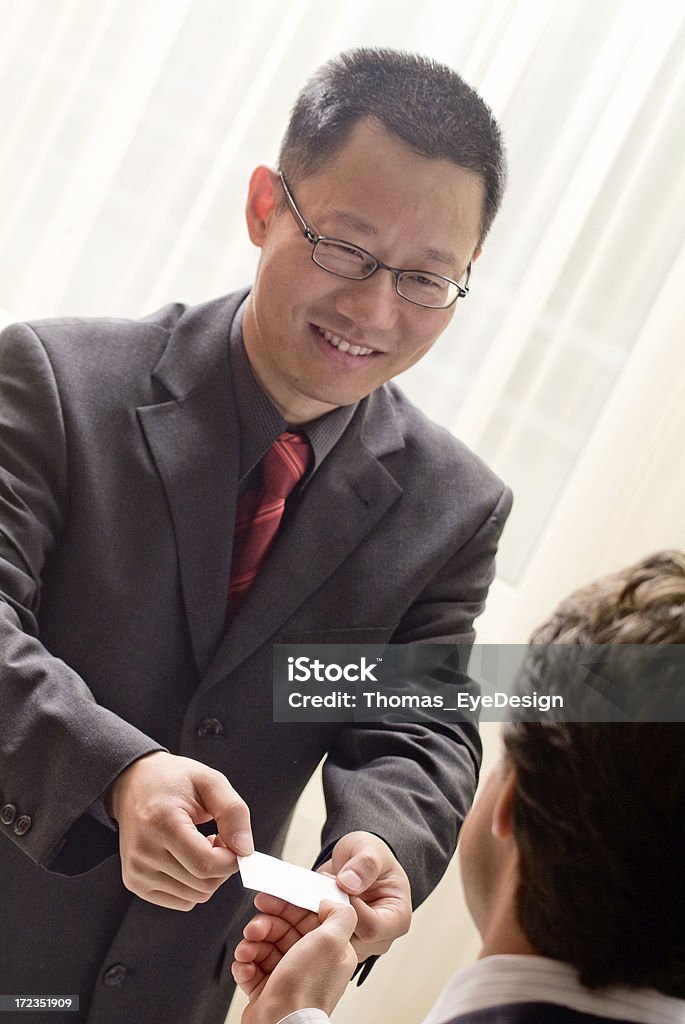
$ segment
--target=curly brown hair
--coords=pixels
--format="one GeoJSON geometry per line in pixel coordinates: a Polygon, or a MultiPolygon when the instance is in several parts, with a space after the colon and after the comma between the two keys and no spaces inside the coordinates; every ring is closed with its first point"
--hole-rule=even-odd
{"type": "MultiPolygon", "coordinates": [[[[685,999],[685,722],[642,722],[622,723],[509,723],[503,735],[507,758],[515,768],[514,831],[519,853],[519,882],[515,905],[521,929],[538,952],[574,965],[583,984],[591,988],[619,984],[651,988],[685,999]]],[[[540,690],[559,668],[561,644],[685,644],[685,553],[665,550],[573,593],[533,635],[522,673],[540,690]]],[[[673,673],[666,646],[650,664],[650,685],[660,673],[673,673]]],[[[682,674],[682,656],[676,663],[682,674]]]]}

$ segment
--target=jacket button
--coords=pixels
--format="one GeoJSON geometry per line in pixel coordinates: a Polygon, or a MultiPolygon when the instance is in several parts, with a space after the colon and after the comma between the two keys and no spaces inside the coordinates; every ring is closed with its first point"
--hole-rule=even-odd
{"type": "Polygon", "coordinates": [[[22,836],[29,831],[32,825],[32,820],[30,816],[26,815],[23,815],[18,818],[14,824],[14,833],[18,836],[22,836]]]}
{"type": "Polygon", "coordinates": [[[224,728],[222,723],[215,718],[207,718],[200,721],[196,731],[198,737],[219,737],[224,735],[224,728]]]}
{"type": "Polygon", "coordinates": [[[8,803],[1,808],[0,815],[0,819],[4,825],[11,825],[15,819],[17,810],[15,805],[8,803]]]}
{"type": "Polygon", "coordinates": [[[128,970],[126,966],[122,964],[115,964],[108,968],[104,973],[103,978],[104,984],[110,987],[118,987],[122,985],[128,973],[128,970]]]}

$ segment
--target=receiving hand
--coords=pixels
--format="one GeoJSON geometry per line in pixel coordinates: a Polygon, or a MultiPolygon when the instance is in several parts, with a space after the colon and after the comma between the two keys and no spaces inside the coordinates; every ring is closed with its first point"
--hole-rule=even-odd
{"type": "Polygon", "coordinates": [[[342,837],[334,847],[331,859],[317,869],[321,872],[334,875],[339,888],[348,893],[358,918],[352,944],[360,961],[389,950],[393,940],[407,932],[411,922],[411,893],[409,881],[405,872],[386,843],[378,837],[368,832],[353,832],[342,837]]]}
{"type": "Polygon", "coordinates": [[[276,897],[260,893],[255,899],[255,905],[262,912],[253,917],[244,929],[244,938],[236,948],[232,972],[235,982],[249,998],[249,1004],[243,1013],[242,1024],[271,1024],[297,1009],[317,1007],[330,1014],[344,992],[358,961],[349,941],[356,922],[356,916],[351,906],[322,901],[318,914],[296,907],[276,897]]]}
{"type": "Polygon", "coordinates": [[[248,808],[224,776],[213,768],[191,759],[157,751],[139,759],[123,771],[111,785],[106,798],[107,809],[119,826],[123,883],[130,891],[151,903],[175,910],[188,911],[209,899],[223,882],[238,870],[236,854],[250,854],[254,849],[248,808]],[[213,819],[217,822],[219,837],[204,837],[195,826],[213,819]]]}

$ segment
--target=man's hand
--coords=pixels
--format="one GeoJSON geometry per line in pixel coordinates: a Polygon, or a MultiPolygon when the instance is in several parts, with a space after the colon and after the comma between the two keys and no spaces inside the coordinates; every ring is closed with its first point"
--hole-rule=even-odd
{"type": "Polygon", "coordinates": [[[389,949],[394,939],[406,933],[411,923],[411,893],[409,881],[405,872],[386,843],[375,835],[365,832],[353,832],[342,837],[333,849],[332,858],[317,869],[321,872],[335,875],[338,886],[349,894],[358,919],[352,943],[360,962],[373,955],[381,954],[389,949]]]}
{"type": "Polygon", "coordinates": [[[241,1024],[271,1024],[297,1009],[317,1007],[330,1014],[344,992],[356,966],[357,959],[349,940],[356,922],[356,916],[351,906],[323,901],[317,915],[260,892],[254,900],[261,913],[252,918],[243,931],[245,938],[237,945],[232,971],[234,979],[250,1001],[243,1014],[241,1024]]]}
{"type": "Polygon", "coordinates": [[[248,808],[222,773],[194,760],[158,751],[140,758],[123,771],[111,785],[106,797],[107,810],[119,825],[123,883],[128,889],[143,899],[166,908],[187,911],[208,900],[222,883],[238,870],[236,854],[250,854],[254,849],[248,808]],[[195,826],[213,819],[217,822],[219,836],[206,838],[195,826]]]}

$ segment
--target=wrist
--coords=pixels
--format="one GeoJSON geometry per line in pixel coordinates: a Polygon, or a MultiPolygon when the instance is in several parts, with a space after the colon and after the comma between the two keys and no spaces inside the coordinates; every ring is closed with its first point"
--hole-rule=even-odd
{"type": "Polygon", "coordinates": [[[119,822],[120,807],[123,791],[127,781],[141,762],[160,754],[165,754],[169,752],[162,750],[155,750],[143,754],[124,768],[113,780],[103,794],[103,801],[106,812],[114,821],[119,822]]]}

